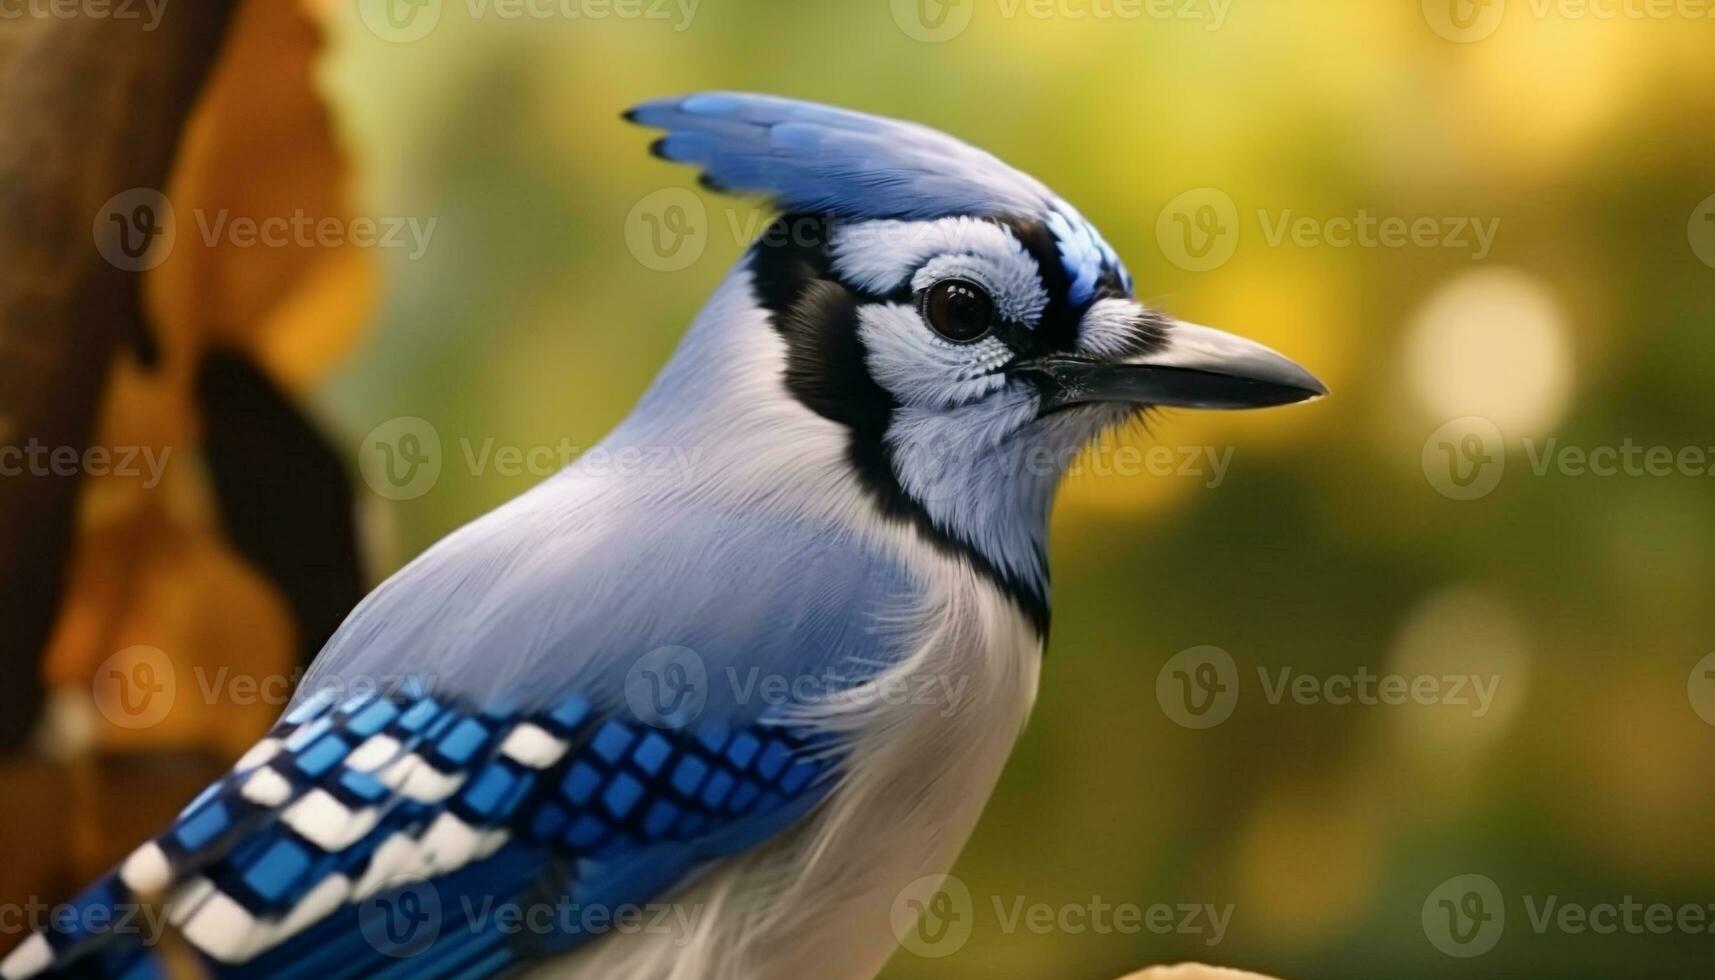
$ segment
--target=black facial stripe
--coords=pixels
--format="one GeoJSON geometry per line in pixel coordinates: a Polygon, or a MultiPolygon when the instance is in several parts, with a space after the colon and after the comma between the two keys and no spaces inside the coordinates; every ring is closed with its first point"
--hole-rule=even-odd
{"type": "Polygon", "coordinates": [[[939,527],[924,508],[900,484],[884,437],[898,403],[868,372],[866,351],[858,330],[858,309],[864,303],[911,302],[908,287],[903,300],[862,291],[842,282],[832,273],[827,219],[800,214],[780,216],[751,248],[749,259],[756,296],[787,345],[786,385],[789,391],[812,411],[849,429],[848,457],[861,484],[884,517],[911,523],[928,543],[945,553],[961,556],[1014,601],[1041,636],[1046,637],[1050,618],[1046,597],[1028,584],[1004,572],[964,540],[939,527]]]}
{"type": "Polygon", "coordinates": [[[1009,229],[1035,261],[1042,278],[1048,301],[1035,331],[1041,353],[1070,351],[1076,348],[1081,310],[1073,308],[1068,299],[1071,283],[1061,262],[1057,241],[1044,223],[1034,219],[1003,219],[997,222],[1009,229]]]}
{"type": "MultiPolygon", "coordinates": [[[[997,223],[1010,230],[1036,262],[1041,273],[1048,298],[1048,304],[1034,332],[1038,340],[1040,353],[1068,353],[1077,350],[1080,323],[1089,306],[1103,298],[1125,298],[1129,295],[1118,268],[1104,267],[1088,304],[1074,306],[1070,300],[1072,281],[1062,262],[1058,241],[1044,222],[1030,218],[997,218],[997,223]]],[[[1157,331],[1152,337],[1140,337],[1138,343],[1143,346],[1135,353],[1147,353],[1164,342],[1157,331]]]]}

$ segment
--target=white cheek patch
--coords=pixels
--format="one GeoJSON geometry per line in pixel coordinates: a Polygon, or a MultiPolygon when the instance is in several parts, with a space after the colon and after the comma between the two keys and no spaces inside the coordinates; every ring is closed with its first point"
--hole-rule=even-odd
{"type": "Polygon", "coordinates": [[[1102,358],[1118,357],[1136,349],[1140,333],[1140,320],[1149,316],[1148,311],[1133,301],[1122,299],[1103,299],[1092,304],[1080,321],[1077,346],[1080,352],[1102,358]]]}
{"type": "Polygon", "coordinates": [[[993,337],[968,345],[955,345],[938,337],[925,326],[914,308],[897,304],[872,304],[860,307],[858,332],[867,352],[866,364],[871,376],[903,405],[944,408],[967,403],[993,393],[1005,384],[1005,378],[996,372],[1012,358],[1012,351],[993,337]]]}
{"type": "Polygon", "coordinates": [[[935,262],[955,262],[959,275],[973,279],[989,289],[1001,311],[1016,322],[1034,322],[1048,301],[1036,262],[1009,230],[991,222],[963,217],[918,222],[883,220],[836,225],[830,245],[834,272],[844,281],[871,293],[889,293],[911,282],[915,289],[927,284],[910,279],[935,262]]]}

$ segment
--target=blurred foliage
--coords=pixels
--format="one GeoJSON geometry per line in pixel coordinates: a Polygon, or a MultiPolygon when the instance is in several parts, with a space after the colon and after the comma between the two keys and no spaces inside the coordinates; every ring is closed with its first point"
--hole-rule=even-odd
{"type": "MultiPolygon", "coordinates": [[[[61,404],[92,398],[96,422],[89,444],[111,452],[112,470],[53,482],[76,495],[76,525],[53,631],[40,658],[50,705],[37,742],[45,758],[16,757],[0,761],[0,788],[13,803],[0,856],[0,896],[58,896],[101,873],[174,816],[188,799],[266,731],[281,707],[277,700],[171,696],[238,671],[249,677],[290,677],[361,594],[343,466],[297,416],[290,402],[350,346],[372,311],[377,266],[373,255],[354,247],[239,248],[228,242],[203,246],[200,226],[221,214],[343,216],[344,167],[310,74],[323,42],[312,5],[245,0],[236,14],[182,131],[146,134],[175,150],[165,194],[179,216],[175,248],[141,276],[143,336],[117,350],[100,391],[55,391],[61,404]],[[154,714],[132,717],[114,707],[132,676],[169,685],[154,714]],[[307,529],[290,502],[331,500],[333,516],[307,529]],[[272,561],[288,552],[304,567],[280,569],[272,561]],[[234,458],[230,446],[261,447],[250,459],[234,458]],[[261,534],[254,519],[258,500],[269,503],[261,534]]],[[[126,60],[138,51],[158,58],[170,51],[145,29],[137,40],[115,29],[105,63],[124,76],[117,88],[147,95],[126,60]]],[[[7,58],[35,40],[88,28],[62,17],[15,16],[6,20],[7,58]]],[[[30,228],[36,242],[87,242],[89,216],[79,213],[79,229],[30,228]]],[[[28,555],[38,575],[57,574],[49,555],[28,555]]],[[[76,81],[96,93],[111,79],[91,76],[76,81]]],[[[101,174],[60,174],[99,188],[101,174]]],[[[62,148],[69,158],[92,153],[87,146],[62,148]]],[[[212,11],[185,10],[182,17],[213,17],[212,11]]]]}
{"type": "Polygon", "coordinates": [[[388,44],[345,16],[323,78],[363,172],[362,202],[374,213],[439,218],[433,245],[418,262],[390,253],[383,319],[320,400],[352,439],[392,416],[421,415],[438,427],[450,461],[433,493],[407,502],[370,501],[387,560],[395,566],[455,526],[537,482],[459,464],[460,445],[591,445],[624,415],[742,247],[750,205],[704,194],[711,226],[707,251],[681,272],[653,272],[627,252],[622,226],[636,202],[664,187],[694,187],[693,174],[646,157],[647,135],[620,123],[620,109],[646,97],[711,87],[767,90],[918,120],[954,133],[1041,177],[1095,221],[1128,262],[1145,296],[1183,318],[1225,326],[1277,346],[1318,371],[1336,395],[1300,410],[1227,416],[1175,413],[1156,420],[1148,438],[1169,446],[1235,447],[1227,478],[1083,476],[1070,484],[1055,517],[1056,621],[1036,716],[958,872],[979,898],[975,936],[942,961],[899,954],[887,977],[1113,976],[1141,963],[1202,959],[1305,977],[1411,975],[1689,976],[1709,960],[1708,936],[1535,935],[1518,896],[1578,902],[1710,902],[1715,734],[1687,705],[1687,672],[1715,643],[1715,522],[1706,479],[1533,476],[1519,441],[1705,446],[1715,275],[1690,248],[1687,219],[1715,187],[1715,21],[1567,18],[1516,3],[1493,38],[1460,45],[1435,34],[1416,3],[1235,3],[1218,31],[1206,20],[1033,18],[981,0],[965,33],[940,45],[912,39],[884,3],[782,4],[709,0],[684,31],[665,20],[475,18],[453,3],[427,38],[388,44]],[[1495,710],[1268,704],[1255,668],[1323,675],[1400,670],[1501,676],[1495,710]],[[1003,933],[985,897],[1052,903],[1233,903],[1236,914],[1218,949],[1194,935],[1003,933]],[[1264,225],[1292,214],[1498,219],[1495,251],[1477,263],[1469,249],[1275,246],[1264,225]],[[1436,493],[1419,460],[1449,409],[1510,420],[1508,473],[1493,494],[1464,503],[1436,493]],[[1487,874],[1510,896],[1506,937],[1478,961],[1447,959],[1425,941],[1420,908],[1438,882],[1467,870],[1487,874]],[[1205,643],[1230,651],[1245,682],[1234,717],[1210,731],[1180,728],[1155,703],[1156,672],[1174,652],[1205,643]],[[1548,301],[1548,329],[1517,340],[1505,298],[1485,310],[1493,348],[1435,354],[1434,296],[1488,269],[1548,301]],[[1212,186],[1237,202],[1242,233],[1233,259],[1208,273],[1176,268],[1157,241],[1157,216],[1181,192],[1212,186]],[[1445,371],[1496,379],[1447,396],[1445,371]],[[1531,385],[1547,362],[1567,364],[1564,385],[1531,385]]]}

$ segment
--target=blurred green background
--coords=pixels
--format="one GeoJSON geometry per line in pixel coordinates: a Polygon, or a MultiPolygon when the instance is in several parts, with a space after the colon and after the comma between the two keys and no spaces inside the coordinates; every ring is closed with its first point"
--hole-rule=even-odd
{"type": "Polygon", "coordinates": [[[1546,447],[1713,447],[1715,264],[1715,20],[1606,4],[1614,18],[1536,2],[1276,2],[1017,5],[1008,0],[812,3],[704,0],[691,15],[509,18],[448,2],[426,37],[390,40],[351,10],[337,19],[322,81],[359,174],[358,211],[438,221],[421,258],[386,249],[387,299],[366,345],[317,396],[317,411],[350,441],[402,414],[429,419],[446,445],[447,465],[432,493],[399,503],[368,494],[365,517],[384,571],[541,478],[467,466],[458,446],[590,446],[627,412],[756,226],[750,205],[697,191],[692,172],[654,160],[619,110],[647,97],[713,87],[764,90],[917,120],[958,135],[1041,177],[1096,223],[1129,264],[1143,296],[1178,316],[1255,336],[1312,367],[1336,394],[1312,406],[1254,415],[1165,414],[1136,443],[1233,451],[1225,476],[1087,473],[1070,481],[1054,517],[1055,624],[1035,716],[956,874],[974,894],[971,940],[945,958],[898,953],[887,978],[1113,977],[1148,964],[1196,959],[1292,977],[1704,975],[1715,949],[1711,935],[1536,931],[1528,912],[1546,903],[1715,903],[1714,795],[1715,688],[1693,667],[1715,647],[1715,479],[1700,473],[1590,475],[1531,463],[1546,447]],[[1271,702],[1257,668],[1324,679],[1366,671],[1498,682],[1492,707],[1271,702]],[[1225,935],[1004,927],[994,900],[1063,907],[1200,903],[1233,908],[1225,935]],[[1428,938],[1424,906],[1444,880],[1483,874],[1505,895],[1505,931],[1492,950],[1471,960],[1445,956],[1428,938]],[[1156,683],[1171,656],[1205,644],[1230,653],[1239,697],[1229,719],[1203,730],[1176,724],[1156,683]],[[693,261],[666,272],[628,243],[627,226],[663,188],[692,188],[707,237],[693,261]],[[1337,217],[1473,219],[1497,231],[1488,255],[1472,240],[1338,246],[1337,217]],[[1490,492],[1466,501],[1444,493],[1443,423],[1465,415],[1487,420],[1490,492]],[[1184,223],[1223,236],[1212,268],[1175,245],[1184,223]],[[1274,233],[1283,217],[1314,219],[1308,237],[1274,233]]]}

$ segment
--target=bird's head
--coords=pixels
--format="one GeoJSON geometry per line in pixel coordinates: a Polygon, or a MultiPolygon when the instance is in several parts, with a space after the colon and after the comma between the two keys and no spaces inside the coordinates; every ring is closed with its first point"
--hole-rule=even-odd
{"type": "Polygon", "coordinates": [[[885,511],[915,519],[927,530],[968,550],[1018,590],[1046,595],[1042,539],[1054,488],[1076,452],[1106,429],[1157,406],[1231,410],[1282,405],[1322,396],[1326,389],[1304,369],[1260,344],[1217,330],[1178,321],[1136,300],[1131,276],[1102,236],[1073,207],[1037,181],[976,148],[922,126],[787,99],[738,93],[706,93],[642,104],[626,114],[633,122],[667,131],[653,146],[658,157],[699,167],[704,185],[719,191],[766,196],[782,213],[746,256],[752,298],[784,345],[783,381],[793,398],[846,430],[848,459],[885,511]]]}

